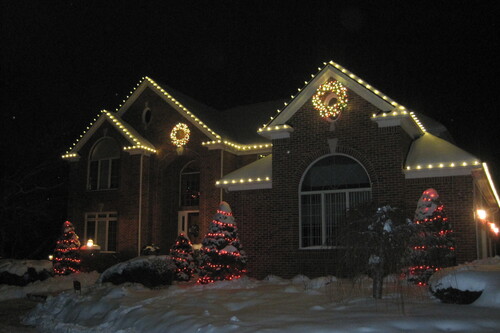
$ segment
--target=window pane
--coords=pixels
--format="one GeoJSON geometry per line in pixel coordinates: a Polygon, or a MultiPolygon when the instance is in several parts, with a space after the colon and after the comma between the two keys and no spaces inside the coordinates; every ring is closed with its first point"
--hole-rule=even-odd
{"type": "Polygon", "coordinates": [[[111,161],[110,159],[111,165],[110,185],[110,188],[118,188],[119,182],[119,170],[120,160],[118,159],[112,159],[111,161]]]}
{"type": "Polygon", "coordinates": [[[90,239],[95,240],[95,221],[87,221],[86,226],[86,235],[87,239],[86,240],[90,239]]]}
{"type": "Polygon", "coordinates": [[[108,243],[107,250],[110,251],[116,251],[116,237],[117,233],[116,224],[118,222],[114,221],[109,221],[108,224],[108,243]]]}
{"type": "Polygon", "coordinates": [[[101,248],[102,250],[106,250],[106,221],[101,221],[103,220],[99,221],[98,220],[97,230],[98,228],[97,235],[97,244],[102,247],[101,248]]]}
{"type": "Polygon", "coordinates": [[[109,176],[110,160],[102,160],[98,162],[100,163],[99,170],[99,189],[108,189],[109,187],[109,176]]]}
{"type": "Polygon", "coordinates": [[[89,178],[88,189],[92,190],[96,190],[97,189],[98,179],[98,161],[93,161],[90,163],[89,178]]]}
{"type": "Polygon", "coordinates": [[[301,197],[302,229],[302,247],[315,246],[322,245],[321,206],[321,194],[314,194],[312,195],[304,195],[301,197]]]}
{"type": "Polygon", "coordinates": [[[199,206],[199,199],[200,193],[199,189],[200,187],[200,183],[199,179],[200,175],[199,172],[185,174],[184,172],[181,176],[181,206],[199,206]]]}
{"type": "Polygon", "coordinates": [[[341,236],[341,228],[346,220],[346,213],[347,209],[346,202],[346,193],[329,193],[325,194],[325,220],[326,244],[330,246],[335,246],[339,245],[339,241],[341,236]]]}
{"type": "Polygon", "coordinates": [[[108,138],[100,141],[95,147],[92,152],[91,159],[94,160],[98,160],[114,158],[120,158],[120,148],[116,142],[112,138],[108,138]]]}
{"type": "Polygon", "coordinates": [[[371,198],[371,191],[358,191],[356,192],[350,192],[349,195],[349,209],[351,209],[362,203],[370,202],[371,198]]]}
{"type": "Polygon", "coordinates": [[[308,171],[302,183],[302,191],[320,191],[344,189],[370,187],[369,179],[363,167],[356,161],[348,157],[341,155],[335,155],[331,156],[328,156],[316,162],[308,171]]]}

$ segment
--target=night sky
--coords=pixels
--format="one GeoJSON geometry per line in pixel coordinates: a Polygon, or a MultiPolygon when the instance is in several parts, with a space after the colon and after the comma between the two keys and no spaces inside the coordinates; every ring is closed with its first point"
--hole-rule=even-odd
{"type": "Polygon", "coordinates": [[[66,150],[101,109],[114,110],[144,75],[165,83],[205,104],[221,109],[239,105],[290,97],[325,61],[334,60],[406,107],[433,117],[447,127],[460,147],[489,162],[497,182],[500,186],[500,142],[498,132],[500,97],[498,52],[500,12],[494,7],[495,1],[294,1],[234,1],[2,1],[1,13],[2,146],[13,160],[33,151],[42,157],[57,158],[66,150]],[[12,153],[13,148],[22,154],[12,153]]]}

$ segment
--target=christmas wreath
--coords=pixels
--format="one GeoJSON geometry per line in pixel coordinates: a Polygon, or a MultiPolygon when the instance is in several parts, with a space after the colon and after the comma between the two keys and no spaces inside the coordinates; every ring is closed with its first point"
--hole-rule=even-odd
{"type": "Polygon", "coordinates": [[[347,95],[347,89],[339,82],[335,80],[331,80],[321,85],[318,89],[315,95],[313,96],[312,101],[314,108],[320,112],[321,117],[326,118],[336,118],[340,113],[347,105],[348,100],[347,95]]]}
{"type": "Polygon", "coordinates": [[[170,137],[173,144],[179,148],[185,145],[189,142],[190,135],[190,131],[188,126],[186,124],[182,123],[178,123],[172,130],[170,134],[170,137]]]}

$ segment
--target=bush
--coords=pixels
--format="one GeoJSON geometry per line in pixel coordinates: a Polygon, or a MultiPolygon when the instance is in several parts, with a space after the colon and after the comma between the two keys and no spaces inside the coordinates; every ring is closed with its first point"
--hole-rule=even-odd
{"type": "Polygon", "coordinates": [[[51,273],[46,270],[41,270],[43,271],[37,272],[33,267],[29,267],[24,275],[20,276],[15,274],[12,274],[6,271],[0,272],[0,284],[3,284],[19,286],[25,286],[30,283],[37,281],[42,281],[52,276],[51,273]]]}
{"type": "Polygon", "coordinates": [[[454,288],[449,287],[445,289],[440,289],[434,290],[430,288],[431,293],[437,298],[441,300],[443,303],[456,304],[470,304],[477,300],[481,295],[483,291],[477,291],[461,290],[454,288]]]}
{"type": "Polygon", "coordinates": [[[118,264],[105,271],[97,281],[101,283],[110,282],[116,285],[128,282],[139,283],[143,284],[145,287],[152,288],[165,285],[171,285],[172,283],[175,268],[169,260],[162,257],[141,257],[135,258],[127,262],[118,264]]]}

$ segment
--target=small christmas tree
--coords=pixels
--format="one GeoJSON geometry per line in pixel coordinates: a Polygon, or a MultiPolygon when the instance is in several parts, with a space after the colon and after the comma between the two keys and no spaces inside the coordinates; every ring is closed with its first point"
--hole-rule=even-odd
{"type": "Polygon", "coordinates": [[[175,264],[176,268],[174,279],[178,281],[189,281],[193,274],[195,267],[193,255],[193,251],[191,242],[181,233],[177,238],[175,242],[170,250],[170,254],[172,258],[173,263],[175,264]]]}
{"type": "Polygon", "coordinates": [[[59,238],[56,245],[53,262],[53,269],[55,274],[60,275],[66,275],[80,271],[80,265],[81,261],[79,252],[80,244],[79,238],[76,234],[73,226],[71,222],[67,221],[63,223],[62,234],[59,238]]]}
{"type": "Polygon", "coordinates": [[[246,257],[239,240],[237,227],[229,204],[222,201],[209,227],[209,230],[202,242],[202,256],[198,283],[205,284],[222,280],[230,280],[238,278],[245,272],[246,257]]]}
{"type": "Polygon", "coordinates": [[[430,277],[433,273],[441,268],[447,267],[455,265],[455,245],[452,236],[452,229],[444,210],[444,206],[439,200],[439,196],[436,190],[431,188],[424,191],[418,202],[415,214],[414,222],[416,229],[416,234],[411,243],[409,259],[410,265],[408,272],[408,280],[420,285],[426,285],[430,277]]]}

